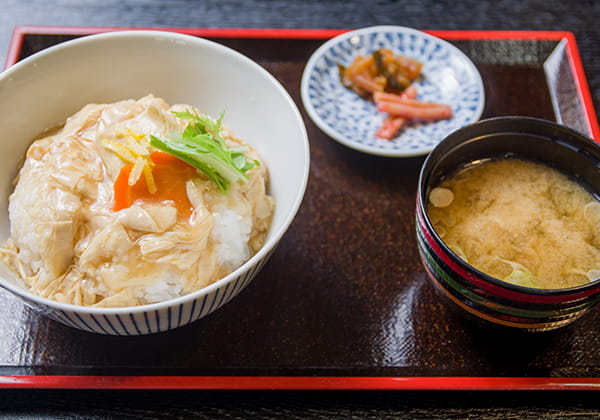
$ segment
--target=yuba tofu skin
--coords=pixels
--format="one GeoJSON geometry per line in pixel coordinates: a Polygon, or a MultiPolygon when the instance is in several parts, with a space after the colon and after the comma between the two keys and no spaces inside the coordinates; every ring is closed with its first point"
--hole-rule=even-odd
{"type": "Polygon", "coordinates": [[[268,168],[253,148],[237,137],[227,127],[216,124],[221,132],[204,135],[222,137],[226,150],[244,150],[233,154],[236,159],[249,159],[244,173],[224,191],[203,171],[150,145],[150,138],[186,137],[185,131],[193,121],[177,116],[187,112],[202,116],[200,111],[188,105],[169,106],[164,100],[150,95],[137,100],[130,99],[110,104],[89,104],[69,118],[62,127],[34,141],[28,150],[9,202],[10,237],[0,250],[0,256],[34,294],[58,301],[78,305],[104,307],[122,307],[149,304],[184,295],[207,286],[239,267],[263,246],[269,229],[274,209],[274,201],[268,193],[268,168]],[[115,207],[115,196],[122,201],[115,207]]]}

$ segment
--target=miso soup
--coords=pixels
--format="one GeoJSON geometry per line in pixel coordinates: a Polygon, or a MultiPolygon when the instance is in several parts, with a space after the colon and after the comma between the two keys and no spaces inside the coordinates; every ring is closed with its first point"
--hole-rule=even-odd
{"type": "Polygon", "coordinates": [[[574,287],[600,278],[600,202],[583,187],[560,172],[548,166],[520,159],[509,158],[470,165],[444,180],[430,192],[427,212],[436,232],[451,249],[468,263],[481,271],[501,280],[527,287],[553,289],[574,287]]]}

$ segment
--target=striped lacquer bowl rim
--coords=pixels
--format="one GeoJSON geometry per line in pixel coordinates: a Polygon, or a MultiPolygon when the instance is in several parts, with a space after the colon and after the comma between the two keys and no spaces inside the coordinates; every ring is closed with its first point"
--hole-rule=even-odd
{"type": "Polygon", "coordinates": [[[488,282],[485,275],[479,277],[466,269],[458,259],[449,254],[426,223],[420,207],[417,212],[416,229],[418,245],[423,263],[432,281],[440,292],[456,304],[477,317],[508,326],[532,329],[547,329],[556,328],[572,321],[581,315],[600,300],[599,284],[593,284],[583,290],[574,292],[567,289],[548,294],[538,291],[528,294],[509,284],[502,286],[500,281],[493,279],[494,283],[488,282]]]}

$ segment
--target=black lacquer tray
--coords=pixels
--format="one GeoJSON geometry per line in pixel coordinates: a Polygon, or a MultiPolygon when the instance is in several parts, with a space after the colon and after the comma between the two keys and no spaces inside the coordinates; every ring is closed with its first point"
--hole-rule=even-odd
{"type": "MultiPolygon", "coordinates": [[[[425,157],[402,159],[374,157],[348,149],[324,135],[305,115],[300,98],[300,80],[306,60],[320,44],[343,30],[227,29],[167,29],[204,37],[231,47],[256,60],[282,82],[303,112],[311,144],[311,171],[307,192],[299,214],[266,267],[242,293],[215,313],[188,326],[170,332],[138,337],[118,337],[89,334],[58,324],[34,312],[3,289],[0,294],[0,388],[307,389],[600,389],[600,306],[593,309],[576,323],[554,332],[532,334],[481,325],[449,309],[431,286],[419,259],[414,232],[414,211],[418,173],[425,157]]],[[[478,67],[485,84],[486,104],[483,116],[522,115],[559,121],[599,140],[600,132],[573,34],[566,32],[430,31],[464,51],[478,67]]],[[[10,65],[42,49],[78,36],[124,28],[16,27],[6,63],[10,65]]]]}

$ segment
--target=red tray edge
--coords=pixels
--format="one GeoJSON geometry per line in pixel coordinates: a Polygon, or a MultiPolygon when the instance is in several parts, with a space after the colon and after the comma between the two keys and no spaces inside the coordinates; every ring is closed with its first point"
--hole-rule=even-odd
{"type": "MultiPolygon", "coordinates": [[[[114,31],[131,30],[160,30],[198,36],[230,38],[240,37],[251,38],[278,38],[301,39],[327,39],[348,31],[352,29],[291,29],[269,28],[203,28],[143,27],[105,27],[63,26],[29,25],[16,25],[13,31],[5,64],[5,69],[17,62],[19,53],[24,36],[34,34],[88,35],[114,31]]],[[[571,36],[574,42],[573,34],[566,31],[491,31],[477,30],[473,31],[465,30],[425,30],[423,31],[445,39],[513,39],[560,40],[571,36]]]]}
{"type": "MultiPolygon", "coordinates": [[[[5,69],[16,63],[25,36],[29,34],[49,34],[80,35],[93,34],[123,30],[160,30],[180,33],[197,36],[231,38],[241,37],[250,38],[326,39],[333,37],[352,29],[305,29],[263,28],[178,28],[168,27],[158,28],[140,27],[136,28],[128,27],[94,27],[72,26],[19,25],[14,28],[5,63],[5,69]]],[[[423,31],[446,40],[466,40],[479,39],[484,40],[503,39],[554,40],[558,41],[565,39],[567,43],[567,52],[570,65],[575,78],[577,92],[582,103],[590,137],[600,142],[600,128],[594,108],[593,102],[576,42],[574,34],[568,31],[560,31],[480,30],[425,30],[423,31]]]]}
{"type": "MultiPolygon", "coordinates": [[[[99,376],[77,375],[0,375],[0,388],[77,389],[174,389],[206,390],[210,389],[245,390],[514,390],[600,390],[600,378],[503,377],[408,377],[260,376],[99,376]]],[[[85,35],[122,30],[161,30],[197,36],[229,38],[243,37],[251,38],[328,39],[352,29],[289,29],[267,28],[145,28],[20,25],[14,28],[5,63],[5,69],[16,63],[25,35],[37,34],[85,35]]],[[[559,40],[566,39],[568,57],[577,85],[578,94],[582,102],[589,131],[595,140],[600,141],[600,129],[574,35],[567,31],[510,31],[462,30],[423,30],[433,35],[448,40],[496,39],[559,40]]]]}
{"type": "Polygon", "coordinates": [[[168,390],[172,389],[187,390],[401,390],[427,391],[464,390],[499,391],[503,390],[520,391],[574,390],[583,391],[600,390],[600,378],[504,377],[340,377],[318,376],[96,376],[74,375],[45,375],[27,376],[0,376],[0,388],[77,389],[153,389],[168,390]]]}

